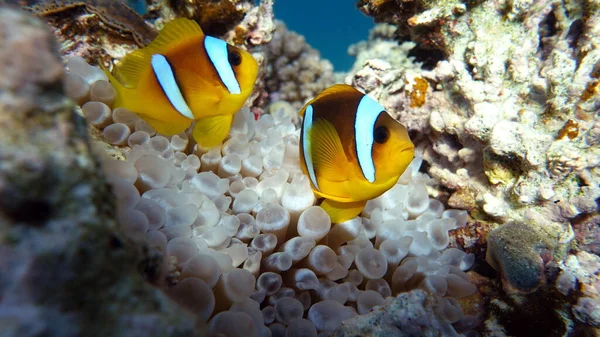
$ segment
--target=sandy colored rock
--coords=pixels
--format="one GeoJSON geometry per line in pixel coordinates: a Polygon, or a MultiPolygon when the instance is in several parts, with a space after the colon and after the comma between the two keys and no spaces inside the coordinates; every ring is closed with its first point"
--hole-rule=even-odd
{"type": "MultiPolygon", "coordinates": [[[[444,331],[450,333],[450,324],[437,316],[435,310],[437,303],[436,298],[419,289],[400,294],[395,298],[388,298],[385,305],[376,307],[370,313],[353,317],[342,322],[342,325],[330,336],[335,337],[372,337],[395,336],[399,337],[406,336],[415,336],[432,337],[445,335],[444,331]]],[[[452,328],[452,335],[456,334],[452,328]]]]}

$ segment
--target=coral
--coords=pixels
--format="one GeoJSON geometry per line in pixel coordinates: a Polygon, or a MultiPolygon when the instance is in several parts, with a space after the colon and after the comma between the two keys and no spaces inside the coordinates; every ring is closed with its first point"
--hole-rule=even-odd
{"type": "Polygon", "coordinates": [[[487,301],[488,310],[486,325],[494,336],[492,325],[512,335],[523,322],[521,306],[529,308],[526,331],[538,331],[545,324],[532,325],[550,307],[554,309],[558,331],[567,331],[573,322],[590,324],[595,313],[589,309],[593,300],[585,299],[576,307],[587,314],[578,315],[571,298],[557,295],[555,268],[561,264],[572,241],[576,240],[575,252],[582,250],[598,251],[596,241],[600,234],[597,219],[600,191],[599,106],[598,86],[600,7],[598,1],[430,1],[394,1],[360,0],[359,8],[387,26],[379,26],[369,41],[353,52],[361,56],[346,81],[377,97],[387,110],[408,127],[414,142],[427,164],[423,167],[436,183],[428,191],[451,207],[469,210],[468,225],[454,232],[451,241],[481,258],[488,243],[488,261],[499,269],[509,301],[487,301]],[[415,105],[415,79],[423,79],[430,83],[421,106],[415,105]],[[380,45],[388,45],[396,40],[396,49],[366,57],[380,45]],[[387,28],[391,25],[396,28],[393,34],[387,28]],[[538,290],[528,295],[516,294],[538,290]]]}
{"type": "Polygon", "coordinates": [[[401,69],[419,68],[420,65],[414,62],[414,57],[408,56],[409,51],[415,48],[416,44],[410,41],[399,43],[394,40],[394,34],[396,30],[396,26],[389,24],[378,24],[370,30],[368,40],[359,42],[353,45],[348,48],[348,53],[356,58],[353,68],[348,73],[353,74],[362,69],[367,61],[377,59],[382,61],[384,60],[390,64],[389,72],[397,72],[401,69]],[[388,57],[393,54],[395,57],[388,57]]]}
{"type": "MultiPolygon", "coordinates": [[[[600,62],[598,52],[589,49],[597,39],[592,33],[599,18],[591,9],[599,7],[597,3],[564,5],[551,1],[508,8],[492,2],[475,4],[465,12],[464,5],[456,2],[427,2],[411,1],[398,5],[393,2],[362,1],[363,9],[382,21],[399,23],[402,19],[388,6],[410,6],[411,10],[402,12],[409,24],[398,28],[397,34],[411,37],[422,45],[434,26],[440,26],[433,41],[444,41],[435,45],[446,56],[430,71],[408,66],[390,67],[391,62],[408,58],[406,53],[398,54],[398,49],[363,63],[363,67],[346,78],[346,82],[360,87],[378,97],[385,107],[418,136],[416,142],[429,166],[428,172],[444,187],[432,193],[441,196],[446,193],[449,206],[470,208],[473,219],[504,223],[512,220],[520,221],[534,213],[551,221],[566,224],[578,215],[593,212],[598,208],[594,201],[600,196],[598,185],[598,148],[593,134],[599,122],[595,116],[598,96],[581,97],[595,80],[594,66],[600,62]],[[427,79],[431,88],[425,92],[424,104],[419,107],[414,102],[415,89],[404,88],[412,79],[427,79]]],[[[422,60],[417,52],[415,62],[422,60]]]]}
{"type": "Polygon", "coordinates": [[[159,12],[158,18],[159,24],[170,21],[178,17],[185,17],[197,21],[207,35],[216,36],[220,36],[231,30],[242,21],[247,14],[254,6],[253,1],[245,0],[164,0],[152,0],[149,5],[150,11],[159,12]]]}
{"type": "Polygon", "coordinates": [[[149,273],[160,268],[157,264],[161,256],[149,255],[122,235],[114,218],[114,198],[105,181],[98,159],[89,142],[85,121],[74,112],[74,106],[62,92],[63,66],[58,53],[58,43],[46,25],[23,12],[0,6],[0,43],[3,47],[0,53],[1,90],[0,111],[0,247],[2,257],[0,265],[0,333],[4,336],[189,336],[200,335],[195,317],[179,307],[162,292],[145,281],[137,268],[144,268],[149,273]]]}
{"type": "Polygon", "coordinates": [[[334,83],[333,66],[329,61],[320,58],[319,52],[308,45],[305,41],[304,37],[294,32],[289,31],[283,22],[277,21],[272,41],[268,45],[266,65],[266,90],[269,94],[270,102],[285,101],[290,102],[297,111],[310,99],[334,83]]]}
{"type": "Polygon", "coordinates": [[[576,304],[572,307],[573,314],[578,321],[596,329],[600,329],[600,256],[584,252],[580,252],[575,255],[570,255],[559,267],[561,271],[557,279],[556,284],[558,290],[565,295],[572,293],[579,293],[577,297],[576,304]]]}
{"type": "MultiPolygon", "coordinates": [[[[398,111],[399,119],[408,123],[413,130],[428,134],[425,144],[425,160],[432,164],[429,173],[458,194],[460,189],[470,189],[481,207],[485,211],[485,194],[500,196],[498,207],[507,209],[508,214],[496,213],[490,216],[503,219],[516,219],[521,216],[517,208],[522,205],[538,207],[542,213],[552,213],[555,221],[564,222],[579,214],[590,210],[580,210],[565,217],[564,206],[557,210],[552,201],[568,199],[581,191],[591,200],[599,196],[597,187],[579,188],[564,180],[574,182],[587,171],[597,178],[590,169],[598,165],[597,147],[580,135],[592,129],[596,123],[593,117],[594,103],[580,100],[580,96],[593,80],[592,68],[599,60],[596,52],[583,52],[595,40],[584,30],[574,37],[576,24],[592,30],[597,16],[585,17],[586,23],[577,18],[567,20],[559,11],[582,14],[576,8],[558,7],[541,12],[536,10],[542,7],[519,8],[519,13],[505,13],[510,19],[496,25],[492,23],[502,19],[494,15],[498,9],[491,3],[480,4],[466,14],[460,15],[456,11],[444,10],[445,6],[460,6],[460,4],[430,4],[424,6],[433,9],[416,14],[412,21],[416,22],[414,36],[419,26],[440,22],[444,24],[439,36],[446,40],[444,51],[448,58],[431,71],[421,71],[421,76],[438,86],[425,97],[434,103],[417,108],[412,100],[397,94],[399,88],[406,79],[401,76],[387,85],[363,88],[378,95],[391,111],[398,111]],[[552,68],[558,57],[574,57],[580,54],[584,61],[579,68],[552,75],[565,67],[552,68]],[[466,167],[472,177],[477,177],[473,183],[460,187],[450,183],[460,179],[457,173],[466,167]],[[565,28],[546,37],[545,24],[565,28]],[[503,27],[504,33],[493,38],[492,27],[503,27]],[[491,46],[503,38],[507,39],[502,50],[491,46]],[[547,55],[538,62],[535,55],[542,48],[547,55]],[[478,34],[454,34],[468,28],[478,34]],[[566,22],[545,22],[562,17],[566,22]],[[560,115],[555,109],[561,106],[560,115]],[[510,46],[520,46],[518,50],[510,46]]],[[[368,66],[347,80],[360,86],[365,80],[361,74],[368,66]]],[[[397,72],[409,72],[415,69],[393,69],[397,72]]],[[[388,59],[403,57],[390,53],[388,59]]],[[[543,5],[551,9],[550,2],[543,5]]],[[[597,4],[591,4],[587,8],[594,8],[597,4]]]]}
{"type": "Polygon", "coordinates": [[[573,223],[573,228],[575,236],[575,241],[577,245],[577,250],[586,251],[595,254],[600,255],[600,231],[598,231],[598,225],[600,222],[600,214],[596,213],[588,217],[584,217],[579,219],[573,223]]]}
{"type": "Polygon", "coordinates": [[[352,318],[343,322],[339,329],[332,334],[333,337],[369,336],[441,336],[458,336],[448,320],[454,315],[459,315],[460,310],[455,303],[445,302],[441,299],[431,295],[422,290],[417,289],[409,292],[403,293],[394,298],[388,298],[384,304],[375,307],[370,313],[352,318]]]}
{"type": "Polygon", "coordinates": [[[434,66],[438,59],[446,55],[446,48],[452,48],[450,41],[446,40],[442,34],[451,19],[456,15],[463,14],[467,9],[467,5],[459,0],[445,1],[420,1],[410,0],[406,1],[368,0],[358,0],[357,7],[366,14],[374,17],[378,23],[384,23],[393,24],[396,28],[394,34],[397,40],[414,42],[416,49],[411,53],[420,55],[424,63],[428,68],[434,66]]]}
{"type": "Polygon", "coordinates": [[[273,4],[273,0],[262,0],[259,5],[254,7],[248,11],[244,18],[235,28],[226,35],[229,41],[239,45],[246,45],[252,47],[260,46],[269,43],[273,37],[276,28],[276,24],[274,19],[273,4]]]}
{"type": "Polygon", "coordinates": [[[85,1],[65,0],[57,1],[35,0],[9,0],[5,2],[20,4],[36,15],[45,19],[48,23],[56,28],[55,33],[61,44],[61,53],[69,55],[77,55],[83,57],[89,62],[94,63],[98,60],[106,61],[111,58],[119,58],[138,47],[142,47],[148,44],[157,34],[154,28],[150,25],[137,13],[119,1],[103,0],[85,1]]]}
{"type": "Polygon", "coordinates": [[[364,62],[345,80],[373,94],[413,132],[423,136],[417,146],[422,148],[425,160],[430,164],[429,173],[453,193],[448,196],[450,204],[457,207],[462,203],[460,195],[471,195],[479,209],[499,223],[523,218],[525,209],[533,208],[557,222],[567,222],[579,214],[592,212],[596,206],[586,205],[572,209],[572,199],[584,195],[587,200],[594,200],[600,195],[597,186],[592,183],[579,186],[578,180],[597,181],[598,151],[594,140],[587,137],[596,127],[597,95],[588,95],[597,75],[593,70],[600,60],[597,52],[589,49],[595,42],[593,34],[598,17],[591,9],[599,4],[564,6],[552,1],[509,8],[490,2],[475,5],[467,11],[457,9],[464,5],[454,2],[427,2],[411,1],[398,5],[393,2],[363,1],[363,9],[383,21],[399,23],[401,19],[388,6],[410,6],[413,10],[401,12],[411,17],[408,26],[397,28],[402,37],[407,28],[411,37],[428,38],[419,31],[441,24],[436,40],[442,39],[444,43],[437,45],[447,58],[429,72],[404,64],[397,68],[389,65],[408,56],[397,49],[364,62]],[[425,92],[424,105],[415,106],[414,89],[404,89],[406,83],[417,83],[415,79],[426,79],[432,88],[425,92]],[[472,178],[470,182],[460,181],[464,171],[472,178]],[[576,69],[573,60],[582,59],[576,69]],[[502,49],[496,48],[501,40],[502,49]],[[569,72],[566,64],[573,65],[569,72]]]}
{"type": "Polygon", "coordinates": [[[268,68],[266,65],[269,57],[265,45],[269,45],[274,35],[276,26],[273,9],[273,0],[262,0],[259,5],[254,7],[248,11],[241,23],[223,37],[230,43],[247,46],[259,64],[259,70],[258,79],[255,84],[254,92],[248,100],[251,104],[253,113],[257,116],[263,113],[262,108],[265,106],[268,95],[265,88],[266,86],[268,68]]]}

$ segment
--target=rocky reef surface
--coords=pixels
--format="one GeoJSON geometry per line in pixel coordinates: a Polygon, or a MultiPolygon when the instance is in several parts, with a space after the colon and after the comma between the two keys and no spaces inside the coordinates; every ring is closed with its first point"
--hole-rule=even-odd
{"type": "MultiPolygon", "coordinates": [[[[481,256],[485,253],[490,264],[501,273],[506,300],[490,300],[491,313],[484,331],[491,335],[529,335],[598,334],[598,324],[590,317],[597,317],[599,300],[597,292],[562,291],[561,279],[580,280],[565,275],[564,262],[577,260],[586,251],[597,254],[600,231],[598,219],[600,184],[600,90],[600,3],[596,1],[382,1],[360,0],[357,7],[383,24],[375,29],[369,41],[352,48],[359,60],[345,81],[377,97],[390,112],[407,125],[426,163],[426,170],[438,184],[428,191],[452,207],[469,210],[469,225],[454,236],[454,244],[481,256]],[[553,308],[554,321],[540,320],[549,308],[553,308]],[[397,48],[386,47],[392,39],[397,41],[397,48]]],[[[582,267],[587,281],[595,272],[582,267]]],[[[597,262],[597,255],[585,256],[597,262]]]]}

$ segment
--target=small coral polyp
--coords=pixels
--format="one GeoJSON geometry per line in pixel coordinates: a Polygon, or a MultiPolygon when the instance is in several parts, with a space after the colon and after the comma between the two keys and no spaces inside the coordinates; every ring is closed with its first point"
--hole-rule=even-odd
{"type": "Polygon", "coordinates": [[[436,302],[435,320],[440,328],[458,335],[453,325],[472,328],[472,317],[464,315],[457,300],[477,291],[466,272],[473,264],[474,256],[448,246],[448,231],[466,225],[466,211],[445,210],[441,202],[429,198],[426,190],[431,178],[419,172],[422,159],[417,156],[392,189],[368,202],[361,216],[333,226],[328,215],[317,205],[308,180],[302,173],[298,156],[299,129],[295,126],[289,113],[281,109],[256,120],[248,108],[244,108],[236,113],[229,137],[221,147],[210,150],[198,147],[187,132],[170,137],[159,135],[133,113],[122,109],[111,109],[112,93],[102,72],[77,58],[70,58],[67,63],[69,70],[67,89],[72,98],[82,105],[83,115],[94,128],[102,129],[103,142],[119,146],[126,160],[116,160],[105,156],[105,172],[115,194],[118,218],[123,232],[136,243],[162,254],[163,262],[159,284],[174,300],[198,315],[198,319],[207,322],[210,335],[233,336],[322,336],[333,332],[343,321],[393,302],[393,296],[416,289],[425,290],[436,302]]]}

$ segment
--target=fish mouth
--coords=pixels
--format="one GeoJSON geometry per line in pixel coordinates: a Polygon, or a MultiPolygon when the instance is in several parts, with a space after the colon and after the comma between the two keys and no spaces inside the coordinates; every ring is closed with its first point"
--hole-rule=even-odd
{"type": "MultiPolygon", "coordinates": [[[[413,153],[415,148],[413,144],[410,145],[400,146],[394,149],[393,152],[394,153],[399,153],[411,151],[412,151],[413,153]]],[[[414,155],[413,156],[414,158],[414,155]]]]}

